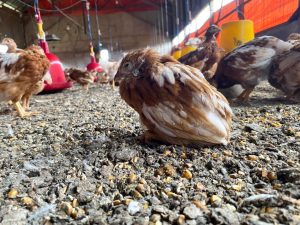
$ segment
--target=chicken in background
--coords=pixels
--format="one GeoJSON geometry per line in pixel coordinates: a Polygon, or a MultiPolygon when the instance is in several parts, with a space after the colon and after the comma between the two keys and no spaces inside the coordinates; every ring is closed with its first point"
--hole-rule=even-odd
{"type": "Polygon", "coordinates": [[[47,77],[48,71],[50,65],[49,61],[45,55],[43,49],[35,45],[33,45],[20,52],[16,52],[0,54],[0,101],[11,101],[16,108],[18,115],[22,117],[30,116],[37,114],[34,112],[28,112],[21,106],[20,102],[23,96],[31,92],[34,88],[32,89],[35,85],[47,77]]]}
{"type": "Polygon", "coordinates": [[[296,45],[300,43],[300,34],[298,33],[291,33],[288,37],[288,42],[292,44],[292,45],[296,45]]]}
{"type": "Polygon", "coordinates": [[[295,97],[299,97],[300,91],[300,43],[299,43],[288,51],[276,56],[272,64],[271,70],[268,79],[269,83],[274,87],[283,91],[287,96],[287,100],[290,100],[295,97]]]}
{"type": "Polygon", "coordinates": [[[218,65],[217,70],[212,82],[218,89],[228,88],[233,86],[239,83],[245,90],[239,95],[237,99],[243,102],[248,102],[250,94],[258,84],[262,81],[267,79],[270,72],[271,65],[273,60],[275,56],[287,51],[292,48],[292,44],[281,40],[275,37],[271,36],[263,36],[257,38],[238,47],[224,56],[218,65]]]}
{"type": "Polygon", "coordinates": [[[87,91],[88,91],[89,87],[89,85],[94,83],[96,72],[92,72],[84,70],[82,70],[74,68],[69,68],[64,70],[65,74],[68,81],[74,81],[78,83],[87,91]]]}
{"type": "Polygon", "coordinates": [[[220,29],[215,25],[211,25],[208,29],[205,34],[205,37],[204,41],[199,43],[199,45],[197,49],[185,55],[178,59],[181,63],[200,69],[200,70],[204,75],[207,80],[211,80],[215,73],[217,66],[217,65],[220,60],[221,59],[223,50],[217,46],[215,35],[219,33],[220,29]]]}
{"type": "MultiPolygon", "coordinates": [[[[43,91],[45,84],[46,81],[49,85],[52,84],[52,79],[50,74],[48,72],[44,77],[35,84],[33,84],[28,88],[24,94],[21,99],[22,105],[25,110],[29,109],[30,101],[32,95],[35,95],[43,91]]],[[[1,43],[2,44],[7,46],[8,48],[7,53],[20,53],[24,52],[24,50],[17,48],[17,44],[16,43],[13,39],[9,38],[4,38],[1,43]]]]}
{"type": "Polygon", "coordinates": [[[114,90],[116,85],[117,86],[119,85],[118,81],[116,84],[114,77],[115,79],[115,76],[117,72],[118,68],[120,64],[120,61],[116,61],[118,62],[106,62],[108,63],[104,64],[104,68],[106,75],[106,77],[105,77],[108,83],[110,83],[111,86],[112,84],[112,89],[114,90]]]}
{"type": "Polygon", "coordinates": [[[198,69],[184,65],[169,56],[161,56],[152,49],[147,48],[129,53],[122,61],[115,77],[116,81],[120,81],[120,95],[125,100],[128,105],[138,112],[142,124],[147,128],[142,137],[142,141],[149,143],[156,141],[171,144],[199,146],[203,145],[228,144],[230,138],[230,134],[232,119],[232,111],[225,97],[212,86],[208,83],[202,74],[198,69]]]}

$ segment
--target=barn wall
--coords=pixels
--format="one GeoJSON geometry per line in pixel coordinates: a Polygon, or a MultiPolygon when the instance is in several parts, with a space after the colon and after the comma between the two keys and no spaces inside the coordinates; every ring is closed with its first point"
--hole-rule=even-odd
{"type": "Polygon", "coordinates": [[[296,21],[286,23],[275,27],[266,31],[259,33],[258,37],[259,36],[264,35],[269,35],[277,37],[283,40],[287,40],[289,34],[294,33],[300,33],[300,20],[294,20],[296,21]]]}
{"type": "Polygon", "coordinates": [[[4,7],[0,9],[0,39],[1,39],[5,37],[10,37],[14,39],[20,48],[25,46],[24,34],[22,18],[16,13],[4,7]]]}
{"type": "MultiPolygon", "coordinates": [[[[155,37],[155,23],[157,16],[156,11],[149,11],[145,12],[123,13],[100,15],[100,27],[102,35],[102,42],[104,47],[114,51],[111,55],[113,60],[118,60],[122,55],[123,51],[150,46],[157,46],[158,38],[155,37]]],[[[77,67],[82,67],[86,65],[89,60],[88,49],[89,40],[83,29],[83,20],[81,15],[71,17],[80,25],[78,26],[62,15],[58,15],[54,16],[43,16],[45,31],[50,34],[55,33],[61,40],[56,42],[49,42],[50,50],[59,56],[63,62],[68,65],[73,65],[77,67]]],[[[26,40],[30,43],[36,41],[36,28],[34,18],[31,16],[26,25],[26,40]]],[[[91,17],[93,37],[97,39],[97,30],[95,17],[93,14],[91,17]]],[[[166,39],[160,38],[160,42],[166,41],[166,39]]]]}

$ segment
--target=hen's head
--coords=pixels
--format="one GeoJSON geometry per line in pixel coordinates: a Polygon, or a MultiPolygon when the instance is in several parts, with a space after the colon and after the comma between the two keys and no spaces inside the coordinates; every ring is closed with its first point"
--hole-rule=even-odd
{"type": "Polygon", "coordinates": [[[147,49],[142,49],[133,51],[127,54],[122,60],[115,78],[116,81],[119,82],[124,79],[129,79],[133,78],[137,79],[143,77],[148,76],[150,71],[152,71],[153,67],[153,66],[157,65],[160,61],[161,56],[155,51],[149,48],[145,48],[147,49]]]}
{"type": "Polygon", "coordinates": [[[45,55],[44,50],[40,47],[36,45],[32,45],[28,47],[24,50],[28,53],[31,54],[36,54],[45,55]]]}
{"type": "Polygon", "coordinates": [[[288,40],[295,40],[299,41],[300,39],[300,34],[298,33],[292,33],[288,36],[288,40]]]}
{"type": "Polygon", "coordinates": [[[206,37],[212,37],[214,36],[222,30],[217,26],[215,25],[211,25],[207,30],[205,34],[206,37]]]}
{"type": "Polygon", "coordinates": [[[1,44],[3,44],[7,46],[8,48],[8,52],[15,52],[17,49],[17,45],[13,39],[9,38],[4,38],[1,42],[1,44]]]}

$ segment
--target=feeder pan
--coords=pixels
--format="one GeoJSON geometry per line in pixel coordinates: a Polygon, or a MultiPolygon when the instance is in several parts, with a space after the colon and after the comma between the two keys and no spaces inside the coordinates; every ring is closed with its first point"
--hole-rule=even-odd
{"type": "MultiPolygon", "coordinates": [[[[49,51],[48,42],[47,44],[47,39],[43,30],[43,24],[39,9],[38,8],[38,0],[35,0],[34,3],[35,12],[35,16],[37,24],[38,32],[38,40],[39,46],[43,49],[46,56],[50,62],[49,72],[51,76],[52,82],[52,84],[50,85],[46,83],[42,92],[43,93],[59,91],[68,88],[72,87],[72,83],[66,80],[62,64],[59,58],[55,55],[49,51]]],[[[59,39],[56,35],[52,34],[51,35],[47,35],[49,41],[50,40],[59,40],[59,39]]]]}
{"type": "Polygon", "coordinates": [[[50,66],[49,71],[50,74],[52,79],[52,85],[46,84],[45,85],[43,92],[44,93],[49,92],[53,92],[58,91],[69,88],[72,86],[72,83],[66,81],[64,72],[62,64],[60,60],[57,56],[52,53],[46,53],[45,52],[46,56],[50,62],[50,66]]]}
{"type": "Polygon", "coordinates": [[[45,84],[45,86],[42,92],[42,93],[46,93],[58,91],[68,88],[72,87],[72,83],[66,81],[64,72],[62,64],[59,58],[55,55],[49,51],[48,43],[46,41],[40,40],[39,43],[40,47],[44,50],[46,56],[50,62],[49,72],[51,76],[52,80],[52,84],[51,85],[47,84],[45,84]]]}
{"type": "MultiPolygon", "coordinates": [[[[104,71],[104,69],[96,62],[96,58],[93,56],[91,56],[91,62],[86,66],[88,67],[86,67],[88,71],[96,71],[98,73],[103,73],[104,71]]],[[[98,77],[96,76],[94,80],[94,82],[97,82],[98,81],[98,77]]]]}
{"type": "Polygon", "coordinates": [[[95,57],[93,56],[91,56],[91,62],[86,66],[88,67],[86,67],[88,71],[95,71],[100,73],[104,71],[102,67],[101,68],[100,64],[97,63],[95,57]]]}

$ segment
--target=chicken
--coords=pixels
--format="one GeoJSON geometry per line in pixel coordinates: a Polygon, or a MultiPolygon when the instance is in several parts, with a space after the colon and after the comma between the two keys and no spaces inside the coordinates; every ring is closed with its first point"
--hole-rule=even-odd
{"type": "Polygon", "coordinates": [[[209,84],[199,70],[189,66],[183,65],[169,56],[161,56],[153,50],[147,48],[129,53],[122,61],[115,77],[116,81],[120,81],[120,95],[128,105],[138,112],[141,122],[147,129],[141,138],[146,144],[155,141],[171,144],[199,146],[204,145],[225,144],[229,143],[232,118],[232,111],[225,97],[209,84]]]}
{"type": "Polygon", "coordinates": [[[283,41],[275,37],[269,36],[262,36],[255,39],[245,44],[238,47],[231,52],[226,55],[222,59],[219,64],[215,75],[212,82],[217,88],[228,88],[236,84],[240,84],[245,90],[238,96],[238,100],[244,102],[248,102],[249,96],[254,89],[261,81],[266,80],[269,74],[272,61],[275,56],[289,50],[292,46],[292,44],[283,41]]]}
{"type": "MultiPolygon", "coordinates": [[[[22,97],[21,101],[24,109],[29,109],[30,97],[31,99],[32,95],[40,93],[44,88],[45,84],[45,82],[49,84],[52,84],[52,79],[50,74],[49,73],[45,75],[42,80],[39,80],[36,84],[32,84],[30,88],[27,89],[25,93],[22,97]]],[[[1,43],[2,44],[7,46],[8,48],[7,53],[19,53],[24,52],[24,50],[17,48],[17,45],[13,39],[9,38],[4,38],[1,43]]]]}
{"type": "Polygon", "coordinates": [[[205,34],[205,40],[202,42],[200,42],[199,47],[195,50],[185,55],[178,59],[181,63],[200,69],[202,73],[203,73],[207,80],[211,79],[215,73],[215,72],[217,65],[221,58],[222,53],[222,49],[217,46],[215,35],[221,30],[215,25],[211,25],[208,29],[205,34]]]}
{"type": "Polygon", "coordinates": [[[272,64],[271,71],[268,78],[269,83],[274,87],[281,90],[287,94],[287,99],[289,100],[295,96],[295,95],[300,93],[300,43],[297,44],[289,51],[281,54],[277,56],[274,60],[272,64]]]}
{"type": "Polygon", "coordinates": [[[97,73],[98,79],[97,83],[98,82],[102,84],[106,84],[109,83],[109,74],[108,76],[107,72],[103,71],[105,72],[97,73]]]}
{"type": "Polygon", "coordinates": [[[46,82],[49,85],[53,84],[52,83],[52,79],[50,73],[48,73],[50,72],[46,73],[44,77],[36,83],[31,85],[31,87],[27,89],[23,96],[22,97],[21,102],[22,100],[22,105],[24,109],[29,109],[30,101],[32,95],[35,95],[43,91],[46,82]]]}
{"type": "Polygon", "coordinates": [[[120,84],[116,83],[115,84],[115,79],[114,79],[117,72],[118,68],[120,64],[120,61],[116,62],[107,62],[104,67],[105,67],[104,69],[106,73],[106,77],[107,81],[111,84],[113,89],[115,89],[115,85],[117,86],[120,84]]]}
{"type": "Polygon", "coordinates": [[[44,79],[47,74],[50,64],[44,53],[43,49],[35,45],[33,45],[18,53],[10,53],[0,54],[0,101],[11,101],[16,108],[19,116],[23,117],[28,116],[34,115],[34,112],[26,112],[24,108],[21,106],[20,101],[25,94],[29,92],[33,85],[44,79]]]}
{"type": "Polygon", "coordinates": [[[96,77],[96,72],[94,72],[86,71],[74,68],[68,68],[70,69],[65,69],[65,71],[64,71],[68,80],[72,80],[77,82],[81,85],[82,85],[85,90],[88,90],[90,84],[94,83],[95,75],[96,77]]]}
{"type": "Polygon", "coordinates": [[[288,37],[288,42],[294,45],[298,44],[299,42],[300,44],[300,34],[298,33],[291,33],[288,37]]]}
{"type": "Polygon", "coordinates": [[[2,38],[1,44],[6,45],[8,48],[7,53],[16,53],[18,49],[17,50],[17,45],[15,41],[13,39],[9,38],[4,38],[3,40],[2,38]]]}

